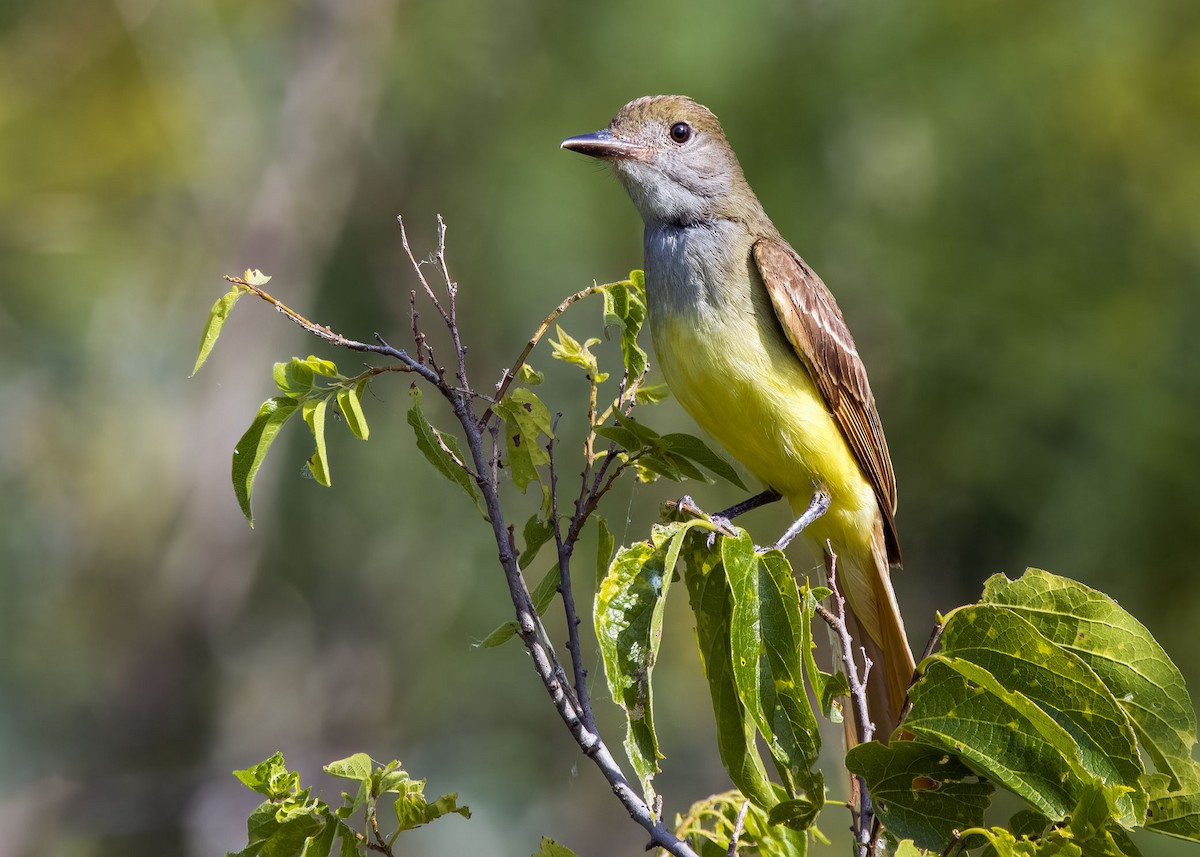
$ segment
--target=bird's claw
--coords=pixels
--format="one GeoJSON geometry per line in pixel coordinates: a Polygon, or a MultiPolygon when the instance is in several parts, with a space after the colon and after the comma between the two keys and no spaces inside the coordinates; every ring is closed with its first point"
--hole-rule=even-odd
{"type": "Polygon", "coordinates": [[[718,534],[730,537],[736,536],[736,529],[731,520],[720,515],[710,515],[708,517],[710,522],[714,525],[715,529],[709,532],[706,539],[706,546],[711,550],[714,548],[718,534]]]}

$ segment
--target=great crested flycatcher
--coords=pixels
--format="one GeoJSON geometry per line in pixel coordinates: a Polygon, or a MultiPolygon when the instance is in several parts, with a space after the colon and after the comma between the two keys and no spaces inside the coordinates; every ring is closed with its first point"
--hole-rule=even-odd
{"type": "Polygon", "coordinates": [[[869,713],[884,742],[894,730],[915,666],[890,579],[890,566],[901,564],[895,524],[896,494],[893,468],[865,368],[835,300],[822,281],[778,232],[752,191],[714,113],[681,95],[639,98],[622,107],[605,130],[564,140],[561,147],[607,161],[642,215],[649,323],[656,355],[668,387],[695,421],[768,487],[769,500],[784,496],[805,525],[804,534],[827,563],[836,555],[837,579],[852,611],[851,633],[874,663],[868,677],[869,713]]]}

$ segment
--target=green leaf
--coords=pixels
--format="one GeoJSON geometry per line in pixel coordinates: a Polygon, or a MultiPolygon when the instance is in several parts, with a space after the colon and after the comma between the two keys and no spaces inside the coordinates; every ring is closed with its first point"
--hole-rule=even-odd
{"type": "Polygon", "coordinates": [[[322,486],[327,487],[331,486],[325,436],[325,421],[329,398],[311,398],[303,400],[302,407],[302,414],[314,437],[315,443],[315,451],[308,461],[307,465],[316,482],[322,486]]]}
{"type": "Polygon", "coordinates": [[[640,377],[645,371],[647,366],[647,355],[637,342],[638,335],[646,317],[646,309],[643,292],[637,291],[630,282],[610,284],[604,288],[604,323],[606,331],[611,324],[620,327],[620,344],[625,370],[631,379],[640,377]]]}
{"type": "Polygon", "coordinates": [[[549,520],[542,519],[539,514],[535,514],[528,519],[523,529],[525,544],[524,550],[520,553],[518,561],[519,568],[523,570],[535,559],[541,547],[554,537],[554,528],[549,520]]]}
{"type": "Polygon", "coordinates": [[[597,543],[597,587],[603,579],[612,560],[615,548],[615,539],[608,526],[606,519],[596,514],[598,528],[597,543]]]}
{"type": "Polygon", "coordinates": [[[419,388],[413,384],[411,388],[412,407],[407,413],[407,421],[414,431],[417,447],[430,462],[445,476],[464,490],[473,501],[481,515],[487,520],[487,516],[474,478],[469,471],[454,436],[442,433],[431,426],[421,410],[422,395],[419,388]]]}
{"type": "Polygon", "coordinates": [[[190,377],[194,376],[205,363],[234,305],[243,292],[243,289],[235,285],[215,302],[211,309],[203,330],[197,359],[190,377]]]}
{"type": "Polygon", "coordinates": [[[288,397],[273,397],[262,404],[253,422],[237,443],[232,458],[232,479],[236,497],[243,513],[252,527],[251,496],[255,477],[269,448],[282,426],[298,410],[298,402],[288,397]]]}
{"type": "Polygon", "coordinates": [[[364,753],[356,753],[349,757],[329,763],[323,769],[326,773],[336,777],[357,781],[370,781],[375,766],[370,757],[364,753]]]}
{"type": "Polygon", "coordinates": [[[598,383],[603,382],[608,376],[603,373],[599,373],[597,359],[590,349],[594,345],[601,341],[597,338],[590,338],[581,343],[576,340],[564,331],[560,326],[556,325],[557,340],[551,339],[551,356],[556,359],[582,367],[598,383]]]}
{"type": "MultiPolygon", "coordinates": [[[[780,804],[770,813],[750,803],[746,810],[738,843],[737,854],[767,857],[806,857],[808,842],[807,834],[786,825],[785,820],[801,823],[805,808],[802,801],[790,801],[780,804]]],[[[677,820],[675,835],[687,840],[700,857],[725,857],[738,816],[748,800],[736,790],[708,797],[693,804],[685,815],[677,820]]],[[[814,835],[823,841],[819,833],[814,831],[814,835]]]]}
{"type": "Polygon", "coordinates": [[[266,275],[258,269],[248,269],[244,272],[243,279],[252,286],[259,287],[265,286],[272,278],[270,275],[266,275]]]}
{"type": "Polygon", "coordinates": [[[1053,643],[1079,656],[1101,679],[1131,719],[1141,745],[1149,752],[1160,772],[1168,773],[1176,780],[1195,766],[1191,754],[1196,738],[1196,717],[1181,673],[1143,625],[1104,594],[1076,582],[1036,569],[1029,569],[1018,581],[1010,581],[1002,575],[995,575],[986,582],[982,601],[1005,606],[1025,618],[1053,643]]]}
{"type": "Polygon", "coordinates": [[[730,641],[730,629],[733,601],[720,553],[707,548],[706,531],[697,529],[688,536],[683,553],[684,578],[696,624],[695,631],[716,720],[718,751],[734,785],[757,806],[768,810],[780,801],[768,778],[755,742],[756,729],[753,720],[739,697],[734,675],[730,641]]]}
{"type": "Polygon", "coordinates": [[[655,404],[664,400],[669,397],[670,393],[665,384],[646,384],[637,386],[634,395],[636,404],[655,404]]]}
{"type": "Polygon", "coordinates": [[[894,740],[888,746],[875,741],[853,747],[845,758],[849,771],[865,778],[877,812],[887,829],[897,838],[910,839],[922,848],[941,853],[951,841],[954,831],[981,826],[994,789],[991,783],[978,777],[957,758],[939,748],[915,741],[894,740]]]}
{"type": "Polygon", "coordinates": [[[924,661],[924,675],[910,691],[913,707],[903,726],[920,740],[959,756],[976,771],[982,771],[1050,817],[1059,820],[1067,815],[1074,803],[1072,784],[1088,776],[1073,757],[1070,736],[1036,705],[1025,698],[1005,691],[989,673],[966,661],[956,660],[951,664],[938,655],[924,661]]]}
{"type": "Polygon", "coordinates": [[[673,454],[695,462],[725,480],[744,490],[748,490],[735,469],[722,457],[716,453],[701,439],[685,433],[671,433],[661,437],[663,445],[673,454]]]}
{"type": "Polygon", "coordinates": [[[362,394],[368,382],[368,378],[363,378],[356,385],[338,388],[336,396],[339,408],[351,432],[358,438],[365,441],[369,436],[369,430],[361,404],[362,394]]]}
{"type": "Polygon", "coordinates": [[[536,386],[544,381],[544,373],[535,369],[527,363],[523,363],[519,369],[516,378],[517,381],[528,386],[536,386]]]}
{"type": "Polygon", "coordinates": [[[803,586],[799,590],[804,619],[800,644],[800,649],[809,683],[813,689],[813,693],[824,716],[835,723],[842,723],[844,717],[840,697],[849,697],[850,689],[846,675],[840,671],[830,674],[819,669],[814,654],[816,646],[812,636],[812,621],[815,615],[817,604],[832,593],[828,588],[803,586]]]}
{"type": "MultiPolygon", "coordinates": [[[[1051,642],[1032,624],[1010,609],[987,604],[963,607],[950,614],[942,640],[942,653],[956,669],[959,659],[969,661],[987,671],[1006,691],[1032,702],[1052,718],[1057,727],[1069,734],[1068,752],[1087,773],[1102,782],[1126,787],[1128,793],[1118,801],[1121,821],[1128,826],[1140,825],[1145,817],[1147,797],[1139,782],[1144,773],[1137,751],[1136,740],[1124,711],[1095,673],[1077,656],[1051,642]]],[[[1081,777],[1085,786],[1089,776],[1081,777]]]]}
{"type": "Polygon", "coordinates": [[[250,789],[271,799],[282,799],[295,793],[299,786],[299,774],[288,770],[282,753],[278,751],[265,760],[247,769],[234,771],[233,775],[250,789]]]}
{"type": "Polygon", "coordinates": [[[540,850],[531,857],[576,857],[576,854],[570,849],[547,837],[543,836],[541,842],[540,850]]]}
{"type": "Polygon", "coordinates": [[[823,802],[824,787],[822,774],[811,770],[819,755],[820,741],[816,717],[810,706],[803,680],[802,647],[804,616],[800,609],[797,588],[789,566],[781,551],[771,551],[759,558],[749,534],[739,529],[737,536],[720,539],[721,555],[734,604],[730,624],[730,638],[733,672],[740,698],[764,738],[792,798],[806,797],[819,810],[823,802]]]}
{"type": "Polygon", "coordinates": [[[294,814],[290,813],[281,815],[277,805],[269,801],[259,805],[249,817],[247,823],[247,846],[233,857],[257,857],[262,854],[268,857],[283,857],[303,854],[309,847],[309,841],[318,839],[326,826],[326,822],[309,812],[294,814]]]}
{"type": "Polygon", "coordinates": [[[469,819],[471,815],[469,807],[457,805],[457,793],[444,794],[432,803],[427,803],[423,793],[424,780],[410,781],[410,785],[420,784],[410,792],[401,795],[394,804],[398,827],[397,833],[418,827],[450,814],[457,814],[464,818],[469,819]]]}
{"type": "Polygon", "coordinates": [[[675,563],[685,534],[699,521],[654,526],[650,541],[636,543],[618,551],[596,594],[594,612],[596,631],[609,688],[613,698],[625,710],[628,727],[625,747],[643,788],[648,805],[654,806],[653,778],[658,772],[660,755],[653,723],[651,678],[660,640],[663,613],[675,563]]]}
{"type": "Polygon", "coordinates": [[[334,363],[311,355],[304,359],[294,358],[285,363],[281,362],[274,365],[273,376],[278,388],[286,395],[294,399],[301,399],[316,394],[321,395],[328,387],[316,384],[317,377],[340,378],[334,363]]]}
{"type": "Polygon", "coordinates": [[[526,388],[517,388],[494,407],[494,411],[504,420],[504,432],[510,473],[515,485],[523,494],[531,482],[539,479],[537,468],[549,463],[549,454],[539,441],[540,436],[553,437],[552,420],[548,408],[532,391],[526,388]]]}
{"type": "Polygon", "coordinates": [[[1184,839],[1200,841],[1200,770],[1194,765],[1188,770],[1175,765],[1179,775],[1174,782],[1167,774],[1156,774],[1150,777],[1150,796],[1147,829],[1184,839]]]}
{"type": "Polygon", "coordinates": [[[824,804],[824,797],[822,792],[819,800],[815,801],[807,797],[794,798],[776,804],[769,812],[769,824],[781,824],[798,831],[804,831],[811,827],[824,804]]]}
{"type": "MultiPolygon", "coordinates": [[[[561,574],[557,565],[553,565],[545,574],[530,594],[536,611],[539,616],[543,615],[558,593],[561,580],[561,574]]],[[[518,628],[515,619],[503,623],[480,642],[477,647],[484,648],[492,648],[503,644],[516,635],[518,628]]]]}

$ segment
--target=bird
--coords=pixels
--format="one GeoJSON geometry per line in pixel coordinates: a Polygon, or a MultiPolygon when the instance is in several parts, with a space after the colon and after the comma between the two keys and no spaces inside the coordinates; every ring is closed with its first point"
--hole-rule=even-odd
{"type": "Polygon", "coordinates": [[[896,527],[896,482],[887,444],[866,369],[835,299],[822,280],[780,234],[750,186],[714,112],[687,96],[646,96],[625,104],[602,131],[565,138],[560,147],[608,163],[643,219],[647,321],[657,362],[669,390],[696,423],[766,487],[763,493],[727,510],[732,515],[783,497],[799,517],[776,545],[782,547],[800,531],[829,570],[836,561],[837,582],[848,603],[847,622],[853,638],[873,663],[867,674],[868,711],[876,737],[886,742],[898,724],[914,670],[914,661],[892,584],[891,569],[902,565],[896,527]]]}

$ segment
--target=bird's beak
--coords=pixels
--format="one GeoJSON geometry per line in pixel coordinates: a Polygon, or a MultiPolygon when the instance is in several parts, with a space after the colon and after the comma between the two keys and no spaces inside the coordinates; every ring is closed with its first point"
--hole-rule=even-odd
{"type": "Polygon", "coordinates": [[[644,152],[644,147],[617,138],[607,128],[596,132],[568,138],[560,143],[561,148],[589,156],[604,159],[638,159],[644,152]]]}

